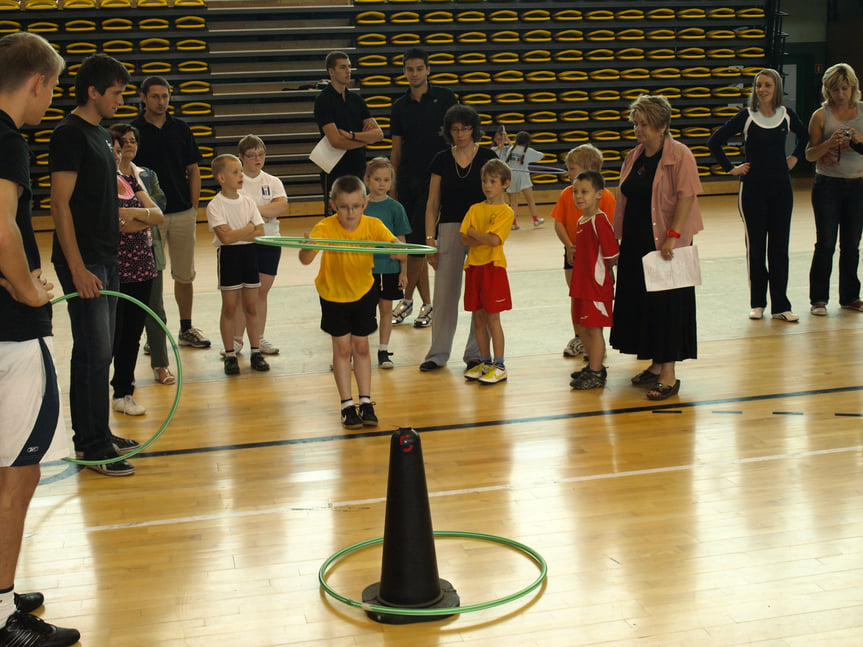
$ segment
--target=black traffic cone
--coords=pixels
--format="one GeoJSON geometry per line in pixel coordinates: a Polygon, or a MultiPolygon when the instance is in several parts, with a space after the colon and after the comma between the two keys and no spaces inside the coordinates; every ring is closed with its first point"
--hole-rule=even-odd
{"type": "MultiPolygon", "coordinates": [[[[383,548],[381,581],[366,588],[362,595],[363,602],[403,609],[454,608],[459,606],[459,597],[450,583],[439,578],[420,438],[414,429],[399,429],[391,436],[391,442],[383,548]]],[[[404,624],[437,620],[448,616],[438,616],[390,614],[366,611],[369,617],[378,622],[393,624],[404,624]]]]}

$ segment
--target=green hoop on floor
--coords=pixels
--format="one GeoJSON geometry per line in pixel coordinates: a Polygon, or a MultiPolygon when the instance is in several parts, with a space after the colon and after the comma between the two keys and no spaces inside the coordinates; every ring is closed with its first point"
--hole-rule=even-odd
{"type": "Polygon", "coordinates": [[[366,540],[344,548],[327,558],[319,570],[318,578],[321,588],[329,595],[344,604],[370,612],[394,615],[415,616],[445,616],[489,609],[521,598],[539,587],[547,577],[548,569],[546,561],[538,552],[526,545],[516,541],[495,535],[466,531],[434,531],[434,537],[449,538],[468,538],[500,544],[514,549],[530,558],[540,568],[540,574],[532,583],[516,592],[487,602],[459,607],[437,608],[402,608],[370,604],[348,598],[337,593],[326,581],[327,572],[332,564],[350,554],[375,545],[383,543],[383,537],[366,540]]]}
{"type": "MultiPolygon", "coordinates": [[[[143,310],[158,323],[165,333],[173,348],[177,371],[177,375],[175,399],[166,419],[162,425],[150,439],[128,453],[102,460],[88,460],[69,457],[63,458],[64,461],[85,466],[115,463],[132,457],[144,450],[154,443],[168,427],[174,416],[179,404],[183,381],[181,358],[178,345],[167,326],[157,314],[145,304],[133,297],[114,290],[100,290],[100,295],[117,297],[133,303],[143,310]]],[[[50,303],[54,305],[80,296],[76,291],[56,298],[50,303]]]]}
{"type": "Polygon", "coordinates": [[[255,238],[255,242],[266,245],[302,249],[310,249],[316,251],[327,251],[421,255],[438,253],[437,248],[432,246],[407,243],[399,243],[379,241],[340,239],[314,239],[299,237],[277,236],[263,236],[255,238]]]}

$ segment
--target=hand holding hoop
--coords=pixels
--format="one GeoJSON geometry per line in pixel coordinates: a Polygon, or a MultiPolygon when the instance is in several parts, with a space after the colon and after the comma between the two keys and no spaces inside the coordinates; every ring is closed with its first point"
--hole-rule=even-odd
{"type": "Polygon", "coordinates": [[[307,237],[267,236],[256,237],[255,242],[266,245],[311,250],[318,252],[325,251],[394,254],[406,254],[421,255],[437,253],[437,248],[425,245],[397,242],[342,239],[311,239],[307,237]]]}

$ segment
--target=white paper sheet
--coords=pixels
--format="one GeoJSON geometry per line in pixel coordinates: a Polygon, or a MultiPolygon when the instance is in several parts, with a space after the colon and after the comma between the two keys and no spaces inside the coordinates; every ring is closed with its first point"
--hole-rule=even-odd
{"type": "Polygon", "coordinates": [[[669,260],[663,259],[660,251],[650,252],[642,258],[646,288],[648,292],[654,292],[693,286],[701,285],[700,265],[697,248],[695,245],[673,249],[673,259],[669,260]]]}
{"type": "Polygon", "coordinates": [[[344,155],[347,150],[337,148],[331,145],[326,136],[323,136],[313,149],[309,156],[310,160],[322,169],[325,173],[329,173],[344,155]]]}

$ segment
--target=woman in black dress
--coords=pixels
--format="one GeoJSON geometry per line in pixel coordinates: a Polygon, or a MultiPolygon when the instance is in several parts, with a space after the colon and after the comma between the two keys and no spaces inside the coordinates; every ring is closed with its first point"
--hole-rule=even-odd
{"type": "Polygon", "coordinates": [[[668,135],[672,109],[666,97],[642,95],[631,104],[631,118],[639,145],[624,160],[614,216],[614,231],[621,244],[610,344],[620,351],[650,361],[650,365],[631,380],[634,385],[651,387],[646,396],[651,400],[663,400],[677,393],[681,385],[675,374],[675,362],[697,357],[695,292],[693,287],[656,292],[646,292],[642,256],[657,249],[667,261],[673,257],[675,248],[691,245],[694,234],[704,228],[696,197],[702,189],[692,151],[668,135]]]}

